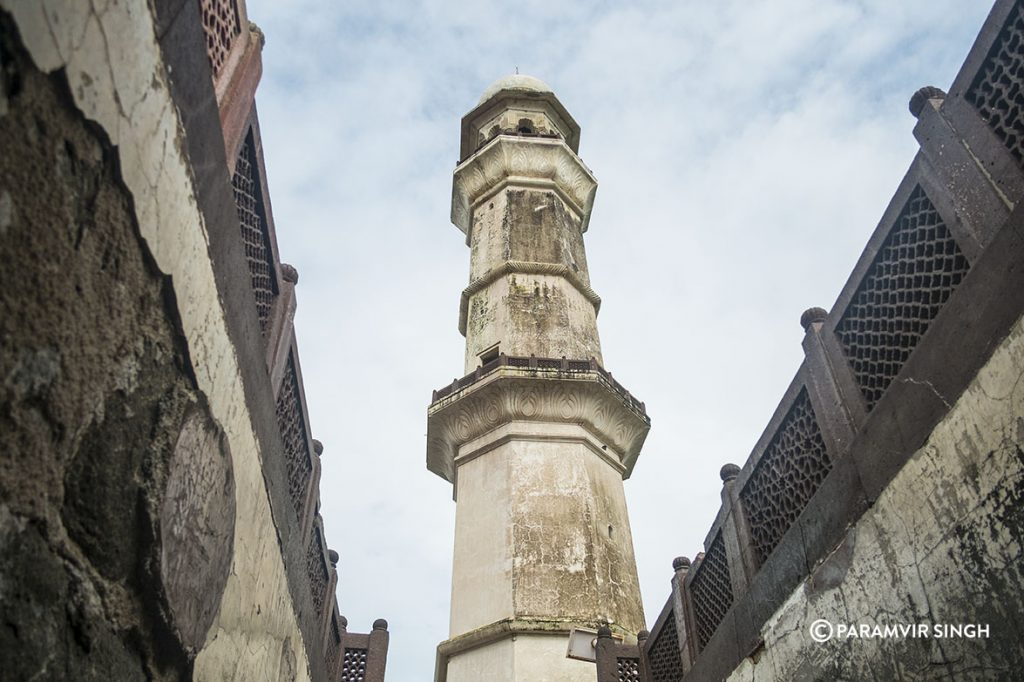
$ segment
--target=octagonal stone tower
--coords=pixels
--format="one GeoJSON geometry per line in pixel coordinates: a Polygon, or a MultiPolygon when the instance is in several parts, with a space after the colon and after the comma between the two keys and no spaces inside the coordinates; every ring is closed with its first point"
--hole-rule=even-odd
{"type": "Polygon", "coordinates": [[[465,377],[436,392],[428,411],[427,468],[453,483],[457,508],[449,639],[438,646],[437,682],[593,681],[594,664],[565,657],[572,627],[596,628],[604,622],[629,641],[644,623],[623,487],[651,425],[642,405],[604,370],[596,321],[600,299],[590,286],[583,241],[598,183],[578,156],[579,127],[547,85],[535,78],[519,74],[496,81],[462,121],[461,160],[454,173],[451,221],[464,232],[471,251],[470,281],[461,298],[459,327],[466,338],[465,377]]]}

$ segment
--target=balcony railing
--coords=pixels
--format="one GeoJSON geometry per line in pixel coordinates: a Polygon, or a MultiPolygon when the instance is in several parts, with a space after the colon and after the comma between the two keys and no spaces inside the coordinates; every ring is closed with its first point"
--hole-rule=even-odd
{"type": "Polygon", "coordinates": [[[500,354],[460,379],[456,379],[449,385],[433,391],[431,404],[437,402],[479,381],[502,367],[516,368],[527,371],[532,370],[540,374],[566,374],[595,373],[602,377],[615,392],[619,394],[628,406],[646,417],[645,404],[636,398],[593,358],[586,360],[572,360],[565,358],[539,358],[535,356],[511,356],[500,354]]]}

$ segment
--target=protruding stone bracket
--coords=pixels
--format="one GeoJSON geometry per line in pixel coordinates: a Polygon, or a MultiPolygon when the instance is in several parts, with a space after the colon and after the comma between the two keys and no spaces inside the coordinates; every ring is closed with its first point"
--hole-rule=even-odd
{"type": "Polygon", "coordinates": [[[549,275],[562,277],[572,286],[589,302],[594,306],[595,316],[599,313],[601,302],[601,298],[579,274],[564,264],[520,261],[508,261],[475,280],[462,292],[460,304],[459,323],[459,331],[464,337],[467,332],[469,302],[473,295],[481,291],[494,282],[505,276],[513,274],[549,275]]]}
{"type": "Polygon", "coordinates": [[[586,232],[598,184],[592,173],[562,139],[522,138],[502,135],[497,137],[461,163],[454,172],[451,220],[470,239],[473,209],[508,186],[548,189],[556,193],[581,221],[581,231],[586,232]]]}
{"type": "Polygon", "coordinates": [[[451,482],[455,483],[455,461],[461,446],[514,421],[565,423],[580,425],[621,459],[623,479],[629,477],[650,427],[649,418],[624,400],[618,391],[597,371],[568,373],[506,366],[433,404],[428,410],[427,465],[429,470],[451,482]]]}

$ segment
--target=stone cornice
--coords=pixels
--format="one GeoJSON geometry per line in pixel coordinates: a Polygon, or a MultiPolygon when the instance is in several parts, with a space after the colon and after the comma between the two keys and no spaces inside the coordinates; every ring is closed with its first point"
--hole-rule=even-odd
{"type": "Polygon", "coordinates": [[[616,389],[597,371],[563,372],[513,367],[501,367],[483,379],[439,400],[428,408],[427,468],[452,483],[455,479],[455,460],[461,446],[503,425],[516,421],[567,423],[580,425],[621,457],[622,477],[628,479],[650,427],[647,416],[626,402],[616,389]]]}
{"type": "Polygon", "coordinates": [[[559,422],[514,421],[495,428],[481,436],[460,446],[458,454],[454,461],[457,473],[458,467],[507,443],[519,441],[572,443],[584,446],[596,456],[603,460],[622,475],[625,471],[620,454],[598,439],[584,428],[576,424],[559,422]]]}
{"type": "Polygon", "coordinates": [[[510,274],[537,274],[559,276],[563,278],[583,295],[594,307],[596,315],[599,311],[601,303],[600,297],[583,279],[577,272],[563,264],[520,261],[507,261],[471,282],[469,286],[462,292],[458,327],[461,334],[465,337],[467,325],[469,300],[472,296],[500,278],[510,274]]]}
{"type": "Polygon", "coordinates": [[[582,232],[587,230],[598,183],[589,170],[563,140],[546,138],[528,138],[500,135],[458,165],[454,172],[451,220],[469,239],[473,209],[476,204],[489,198],[507,186],[552,189],[580,219],[582,232]]]}
{"type": "Polygon", "coordinates": [[[520,635],[539,635],[566,636],[576,627],[582,626],[596,629],[603,625],[607,625],[615,635],[621,636],[625,642],[635,642],[636,634],[627,631],[617,624],[594,621],[582,621],[565,618],[538,617],[523,615],[494,622],[445,641],[438,645],[434,682],[446,682],[448,661],[453,657],[466,651],[520,635]]]}

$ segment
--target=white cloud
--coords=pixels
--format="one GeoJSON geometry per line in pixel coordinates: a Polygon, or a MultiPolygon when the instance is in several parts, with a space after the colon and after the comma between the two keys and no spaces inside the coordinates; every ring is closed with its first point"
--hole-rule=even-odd
{"type": "Polygon", "coordinates": [[[350,3],[249,1],[249,15],[268,35],[258,101],[282,259],[299,267],[297,330],[313,432],[324,443],[323,512],[329,543],[341,553],[339,603],[353,630],[365,630],[381,615],[392,623],[391,680],[430,679],[436,644],[446,637],[454,509],[449,485],[425,470],[425,410],[431,391],[461,373],[463,341],[456,330],[458,297],[468,278],[468,251],[447,218],[460,119],[490,81],[518,67],[549,82],[582,126],[581,156],[601,181],[587,245],[593,285],[604,300],[599,324],[608,368],[648,405],[654,425],[627,492],[647,617],[653,620],[667,594],[673,555],[695,555],[718,508],[720,464],[744,461],[801,361],[799,313],[809,305],[830,306],[916,150],[905,102],[919,85],[949,86],[988,9],[968,0],[813,0],[607,3],[489,2],[350,3]]]}

